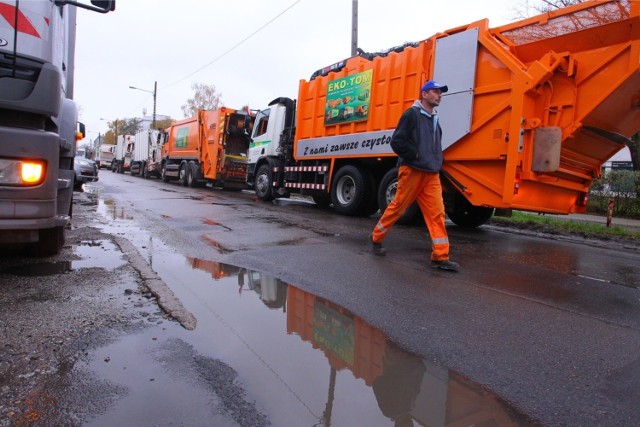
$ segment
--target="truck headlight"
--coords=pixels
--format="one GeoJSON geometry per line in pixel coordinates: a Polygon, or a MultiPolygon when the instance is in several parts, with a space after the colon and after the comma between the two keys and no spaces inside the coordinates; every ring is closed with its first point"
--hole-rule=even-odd
{"type": "Polygon", "coordinates": [[[29,160],[5,159],[0,159],[0,185],[17,185],[32,186],[40,184],[43,180],[45,175],[45,161],[29,160]]]}

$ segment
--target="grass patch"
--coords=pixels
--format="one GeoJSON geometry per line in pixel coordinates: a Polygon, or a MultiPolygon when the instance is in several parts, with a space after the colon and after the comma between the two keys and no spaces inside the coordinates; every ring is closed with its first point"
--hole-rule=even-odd
{"type": "Polygon", "coordinates": [[[562,232],[580,235],[587,237],[619,237],[633,239],[640,239],[640,231],[633,231],[617,225],[610,227],[606,227],[606,225],[569,219],[563,219],[517,211],[513,211],[512,217],[491,217],[491,223],[495,225],[511,226],[515,226],[519,228],[526,228],[553,233],[558,233],[562,232]]]}

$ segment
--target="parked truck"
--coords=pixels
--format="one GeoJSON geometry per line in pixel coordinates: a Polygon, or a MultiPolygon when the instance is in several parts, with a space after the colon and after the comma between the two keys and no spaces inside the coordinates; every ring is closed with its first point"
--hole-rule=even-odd
{"type": "Polygon", "coordinates": [[[111,169],[111,164],[114,157],[115,149],[115,144],[102,144],[98,146],[96,162],[99,169],[100,168],[111,169]]]}
{"type": "Polygon", "coordinates": [[[84,126],[78,123],[77,108],[73,99],[74,61],[77,7],[103,13],[115,10],[115,0],[100,1],[92,0],[90,4],[67,0],[51,1],[47,0],[27,1],[0,0],[0,245],[28,245],[36,255],[46,255],[58,253],[65,241],[65,229],[71,219],[74,176],[74,161],[77,140],[84,138],[84,126]]]}
{"type": "Polygon", "coordinates": [[[135,136],[133,135],[126,134],[117,136],[117,141],[115,145],[114,155],[111,164],[111,171],[120,173],[129,172],[131,166],[135,144],[135,136]]]}
{"type": "Polygon", "coordinates": [[[385,208],[395,195],[397,183],[397,159],[389,144],[400,115],[418,98],[421,85],[430,78],[449,86],[437,111],[443,128],[444,167],[441,173],[447,216],[459,226],[476,227],[486,222],[497,209],[506,213],[512,209],[560,214],[586,211],[588,190],[594,179],[600,177],[603,163],[622,148],[631,136],[640,130],[640,2],[603,0],[585,2],[491,29],[486,19],[440,33],[427,39],[375,54],[362,53],[315,72],[308,81],[300,80],[297,101],[285,97],[277,98],[256,116],[248,158],[248,181],[259,198],[265,201],[299,192],[346,215],[368,215],[385,208]]]}
{"type": "Polygon", "coordinates": [[[241,111],[225,107],[214,110],[200,110],[195,116],[177,122],[167,129],[168,138],[166,143],[162,146],[161,177],[164,182],[178,180],[182,185],[192,187],[210,184],[228,190],[241,190],[246,188],[247,160],[251,128],[254,117],[250,111],[241,111]]]}
{"type": "Polygon", "coordinates": [[[166,139],[167,133],[163,131],[159,130],[148,129],[137,132],[134,138],[135,142],[131,159],[130,172],[132,176],[141,176],[145,178],[154,177],[160,177],[161,167],[162,147],[166,139]]]}
{"type": "Polygon", "coordinates": [[[99,168],[111,169],[111,164],[114,156],[115,150],[115,144],[102,144],[98,146],[97,152],[97,156],[96,161],[99,168]]]}

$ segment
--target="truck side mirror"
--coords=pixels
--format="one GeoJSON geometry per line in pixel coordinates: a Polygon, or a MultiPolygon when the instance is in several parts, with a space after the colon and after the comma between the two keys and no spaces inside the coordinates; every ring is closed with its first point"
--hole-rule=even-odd
{"type": "Polygon", "coordinates": [[[109,11],[114,11],[115,9],[115,1],[113,0],[91,0],[91,4],[104,10],[108,12],[109,11]]]}
{"type": "Polygon", "coordinates": [[[107,13],[115,10],[116,0],[91,0],[91,3],[93,6],[77,1],[71,0],[54,0],[54,4],[60,7],[64,6],[68,4],[84,9],[89,10],[96,12],[103,13],[107,13]]]}

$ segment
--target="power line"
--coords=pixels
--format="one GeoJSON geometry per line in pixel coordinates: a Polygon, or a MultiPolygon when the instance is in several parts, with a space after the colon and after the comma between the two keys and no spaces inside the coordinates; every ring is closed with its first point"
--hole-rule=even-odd
{"type": "Polygon", "coordinates": [[[261,31],[284,14],[292,8],[302,0],[297,0],[289,6],[276,16],[249,35],[232,47],[208,63],[193,72],[178,80],[164,87],[165,88],[170,87],[183,81],[206,68],[213,64],[237,48],[251,38],[261,31]]]}

